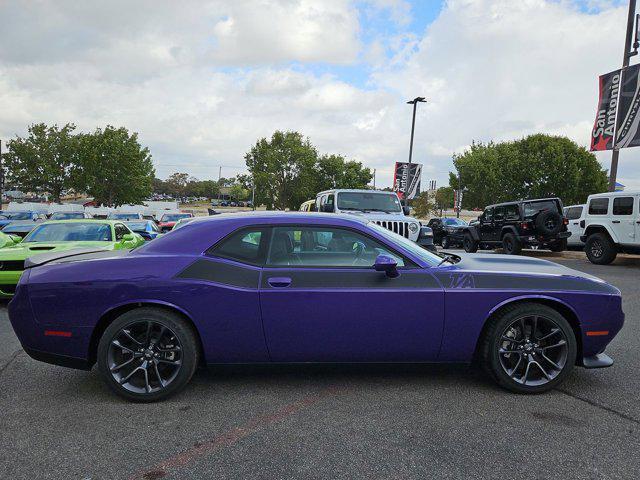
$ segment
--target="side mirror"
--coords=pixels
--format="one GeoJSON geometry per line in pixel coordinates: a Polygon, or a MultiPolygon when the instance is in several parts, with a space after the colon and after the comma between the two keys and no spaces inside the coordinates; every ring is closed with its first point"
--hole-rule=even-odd
{"type": "Polygon", "coordinates": [[[389,278],[395,278],[399,276],[399,273],[397,267],[397,261],[393,258],[387,255],[381,254],[377,256],[374,264],[374,268],[376,271],[385,272],[389,278]]]}
{"type": "Polygon", "coordinates": [[[21,242],[22,241],[22,237],[18,236],[20,235],[12,234],[8,234],[8,235],[15,245],[16,244],[21,242]]]}
{"type": "Polygon", "coordinates": [[[405,216],[409,216],[410,214],[410,208],[407,206],[403,206],[402,209],[403,213],[405,216]]]}
{"type": "Polygon", "coordinates": [[[134,241],[135,239],[135,238],[134,234],[130,233],[128,233],[123,235],[122,240],[124,242],[134,241]]]}
{"type": "Polygon", "coordinates": [[[333,204],[325,204],[321,206],[321,211],[327,213],[332,213],[334,212],[334,208],[333,204]]]}

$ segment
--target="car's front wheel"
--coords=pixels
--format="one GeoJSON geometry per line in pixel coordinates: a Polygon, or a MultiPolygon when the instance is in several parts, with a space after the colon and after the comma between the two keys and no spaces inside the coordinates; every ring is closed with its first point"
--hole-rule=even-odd
{"type": "Polygon", "coordinates": [[[441,243],[442,247],[446,249],[450,248],[450,241],[448,236],[444,236],[441,243]]]}
{"type": "Polygon", "coordinates": [[[517,393],[541,393],[554,388],[565,379],[575,364],[577,352],[577,344],[574,332],[568,321],[557,311],[545,305],[534,303],[523,303],[506,308],[499,314],[490,320],[481,342],[479,351],[484,368],[500,386],[517,393]]]}
{"type": "Polygon", "coordinates": [[[162,400],[179,391],[189,382],[197,367],[199,353],[196,335],[190,325],[178,315],[161,309],[144,307],[128,311],[117,318],[107,327],[100,340],[97,352],[98,370],[106,383],[115,393],[131,401],[148,402],[162,400]]]}

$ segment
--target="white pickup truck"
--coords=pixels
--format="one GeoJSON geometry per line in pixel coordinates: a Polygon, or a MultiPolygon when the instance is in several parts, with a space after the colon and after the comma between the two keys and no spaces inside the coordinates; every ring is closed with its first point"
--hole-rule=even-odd
{"type": "Polygon", "coordinates": [[[317,194],[315,204],[313,209],[320,212],[351,214],[361,216],[413,241],[427,249],[434,250],[432,229],[421,225],[419,221],[409,216],[409,207],[403,207],[396,193],[387,191],[346,189],[334,189],[321,192],[317,194]]]}
{"type": "Polygon", "coordinates": [[[619,252],[628,253],[640,253],[640,191],[622,191],[590,195],[587,200],[586,211],[580,225],[584,233],[580,238],[585,244],[585,253],[591,262],[597,264],[608,264],[614,261],[619,252]]]}

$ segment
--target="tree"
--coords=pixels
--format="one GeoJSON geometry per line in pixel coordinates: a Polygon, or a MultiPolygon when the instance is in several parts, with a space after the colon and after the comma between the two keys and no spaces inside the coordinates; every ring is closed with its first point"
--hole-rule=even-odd
{"type": "Polygon", "coordinates": [[[176,172],[171,175],[167,178],[165,182],[168,188],[169,194],[176,198],[183,199],[186,195],[187,187],[189,183],[198,180],[189,176],[189,174],[176,172]]]}
{"type": "Polygon", "coordinates": [[[7,173],[7,182],[27,192],[49,193],[54,201],[58,202],[63,191],[72,186],[73,167],[78,158],[78,143],[77,138],[73,133],[76,127],[72,124],[67,124],[61,128],[56,125],[48,126],[43,123],[30,125],[28,131],[29,135],[25,138],[17,137],[7,142],[8,152],[3,157],[7,173]]]}
{"type": "Polygon", "coordinates": [[[362,163],[354,161],[346,161],[343,156],[334,154],[330,155],[322,155],[317,161],[316,173],[315,177],[317,184],[315,188],[316,192],[332,188],[342,188],[359,189],[366,188],[373,178],[373,174],[369,168],[363,168],[362,163]]]}
{"type": "Polygon", "coordinates": [[[304,139],[300,133],[275,131],[270,140],[264,138],[260,139],[245,156],[246,164],[254,180],[256,189],[256,204],[266,204],[268,209],[275,208],[279,210],[290,209],[297,209],[299,205],[313,194],[314,178],[313,170],[318,156],[316,149],[310,143],[308,139],[304,139]]]}
{"type": "Polygon", "coordinates": [[[230,197],[236,200],[245,200],[248,198],[249,194],[248,190],[244,188],[241,184],[237,183],[235,183],[231,186],[230,191],[230,197]]]}
{"type": "Polygon", "coordinates": [[[195,179],[189,181],[186,187],[186,196],[205,197],[209,199],[213,198],[217,196],[219,192],[219,187],[217,182],[212,180],[202,180],[202,181],[195,179]]]}
{"type": "Polygon", "coordinates": [[[437,213],[437,206],[429,196],[428,191],[424,191],[410,201],[412,205],[416,217],[425,219],[431,216],[432,214],[437,213]]]}
{"type": "MultiPolygon", "coordinates": [[[[561,198],[565,204],[583,203],[590,194],[606,191],[607,183],[607,173],[600,165],[594,155],[568,138],[543,134],[536,134],[516,141],[497,143],[473,143],[470,149],[463,154],[454,156],[453,163],[461,177],[460,186],[467,189],[463,197],[463,206],[467,208],[481,208],[489,204],[512,200],[532,198],[557,197],[561,198]]],[[[449,185],[454,189],[459,188],[457,174],[450,173],[449,185]]]]}
{"type": "Polygon", "coordinates": [[[316,148],[298,132],[284,132],[276,131],[269,140],[263,138],[244,156],[251,176],[238,176],[238,181],[247,190],[255,183],[256,204],[264,204],[269,208],[286,209],[297,209],[302,202],[315,197],[317,192],[332,188],[366,188],[372,177],[370,169],[364,168],[360,162],[346,161],[342,155],[319,155],[316,148]]]}
{"type": "Polygon", "coordinates": [[[137,133],[129,133],[126,128],[116,128],[112,126],[108,126],[103,129],[98,128],[95,133],[80,135],[80,146],[79,161],[75,171],[75,185],[78,190],[82,190],[93,196],[96,203],[111,206],[117,206],[128,203],[137,204],[146,199],[152,192],[155,173],[148,148],[142,147],[138,141],[137,133]]]}
{"type": "Polygon", "coordinates": [[[435,197],[435,204],[438,210],[442,211],[448,209],[453,208],[454,204],[454,189],[451,187],[439,187],[436,192],[435,197]]]}

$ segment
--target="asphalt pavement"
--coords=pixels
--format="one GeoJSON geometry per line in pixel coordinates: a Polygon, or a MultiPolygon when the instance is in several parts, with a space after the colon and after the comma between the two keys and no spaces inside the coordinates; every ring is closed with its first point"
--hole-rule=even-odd
{"type": "Polygon", "coordinates": [[[538,396],[514,395],[497,388],[476,369],[468,366],[342,366],[238,367],[199,371],[183,393],[162,403],[142,405],[128,403],[113,396],[94,372],[75,371],[34,361],[23,352],[9,324],[5,306],[0,306],[0,479],[161,479],[204,478],[227,479],[410,479],[414,478],[621,479],[640,478],[640,259],[620,259],[611,266],[595,266],[580,258],[564,259],[554,255],[553,260],[605,279],[623,290],[626,325],[607,351],[615,360],[615,366],[602,370],[575,369],[568,381],[557,390],[538,396]]]}

